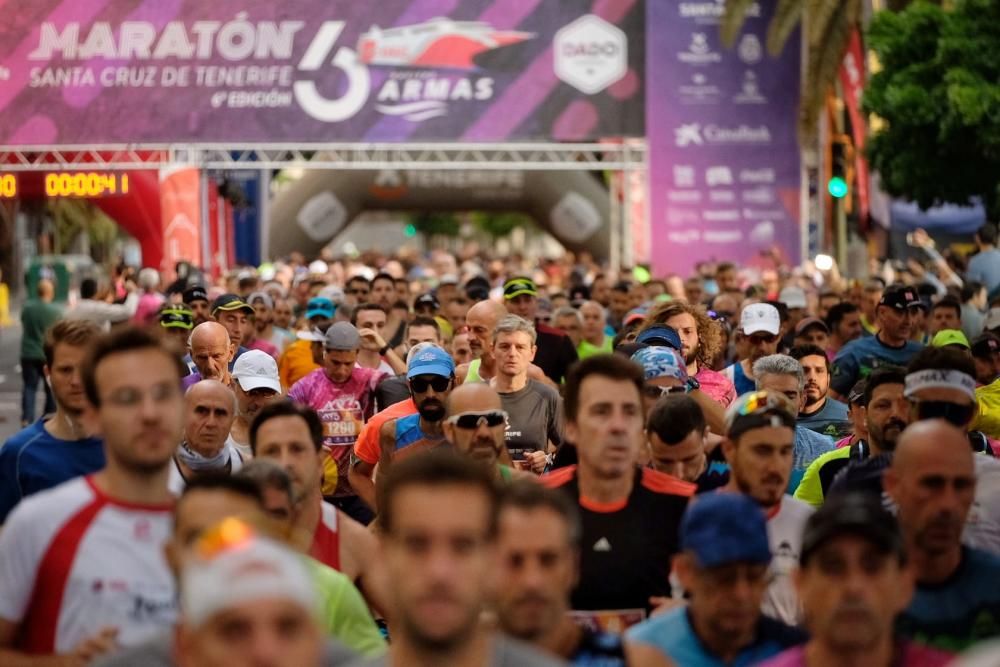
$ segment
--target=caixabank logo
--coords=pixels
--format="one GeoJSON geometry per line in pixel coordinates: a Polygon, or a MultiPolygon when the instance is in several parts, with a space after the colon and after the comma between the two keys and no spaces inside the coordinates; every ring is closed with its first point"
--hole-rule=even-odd
{"type": "Polygon", "coordinates": [[[375,25],[359,38],[356,51],[346,47],[335,48],[344,22],[327,21],[314,38],[299,67],[300,71],[312,72],[321,69],[326,62],[342,70],[347,78],[346,90],[339,98],[329,99],[320,94],[313,81],[298,81],[295,85],[296,98],[303,110],[315,118],[329,122],[346,120],[361,110],[371,95],[371,79],[368,72],[368,66],[392,69],[375,94],[378,112],[416,122],[446,115],[450,103],[465,101],[486,101],[494,96],[494,79],[481,72],[475,60],[485,53],[512,46],[533,38],[535,33],[496,29],[484,21],[454,21],[447,18],[438,18],[427,22],[383,29],[375,25]]]}

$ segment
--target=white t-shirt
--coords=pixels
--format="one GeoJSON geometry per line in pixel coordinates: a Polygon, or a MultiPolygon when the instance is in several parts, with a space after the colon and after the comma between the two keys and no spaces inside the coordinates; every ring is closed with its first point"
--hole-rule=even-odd
{"type": "MultiPolygon", "coordinates": [[[[171,493],[176,496],[180,496],[186,486],[186,482],[182,475],[176,459],[172,459],[168,484],[168,488],[171,493]]],[[[238,448],[228,436],[224,446],[229,450],[231,463],[230,474],[234,474],[240,470],[244,463],[244,459],[238,448]]]]}
{"type": "Polygon", "coordinates": [[[764,596],[762,610],[764,614],[790,625],[799,625],[802,620],[802,613],[798,598],[790,575],[798,566],[804,528],[808,519],[815,510],[809,505],[788,495],[784,495],[777,513],[769,517],[767,522],[769,542],[772,558],[768,574],[769,584],[764,596]]]}
{"type": "Polygon", "coordinates": [[[175,582],[164,557],[163,546],[171,531],[170,506],[142,506],[116,501],[102,494],[88,478],[77,478],[24,500],[14,509],[0,534],[0,618],[21,625],[16,649],[39,655],[70,652],[81,641],[95,635],[106,626],[118,627],[117,643],[125,647],[141,643],[171,627],[177,615],[175,582]]]}
{"type": "Polygon", "coordinates": [[[977,454],[974,458],[977,482],[974,500],[967,519],[963,539],[965,544],[1000,556],[1000,461],[987,455],[977,454]]]}

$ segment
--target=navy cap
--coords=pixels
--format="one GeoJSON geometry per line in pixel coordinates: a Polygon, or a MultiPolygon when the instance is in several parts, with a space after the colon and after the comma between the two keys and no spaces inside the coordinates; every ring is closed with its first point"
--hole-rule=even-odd
{"type": "Polygon", "coordinates": [[[414,309],[422,307],[429,307],[433,310],[438,310],[440,306],[436,297],[433,294],[427,293],[419,296],[414,303],[414,309]]]}
{"type": "Polygon", "coordinates": [[[986,333],[973,341],[971,348],[973,357],[980,359],[990,359],[1000,353],[1000,339],[992,334],[986,333]]]}
{"type": "Polygon", "coordinates": [[[883,305],[891,307],[898,310],[905,310],[912,307],[922,307],[920,297],[916,290],[912,287],[899,284],[894,284],[885,288],[878,305],[883,305]]]}
{"type": "Polygon", "coordinates": [[[422,375],[436,375],[444,377],[452,377],[455,372],[454,362],[450,354],[438,346],[429,346],[412,357],[408,362],[407,379],[422,375]]]}
{"type": "Polygon", "coordinates": [[[800,561],[804,565],[815,550],[830,540],[844,534],[853,534],[866,539],[886,553],[892,553],[901,558],[905,557],[905,546],[896,518],[884,508],[878,495],[864,492],[850,492],[828,496],[825,503],[809,518],[803,532],[800,561]]]}
{"type": "Polygon", "coordinates": [[[183,303],[188,304],[192,303],[195,301],[203,301],[207,302],[209,301],[205,287],[199,285],[195,285],[184,290],[182,294],[182,299],[183,303]]]}
{"type": "Polygon", "coordinates": [[[656,324],[640,332],[636,339],[637,342],[652,346],[665,346],[670,347],[676,350],[681,350],[682,344],[677,331],[671,327],[663,324],[656,324]]]}
{"type": "Polygon", "coordinates": [[[698,496],[689,505],[683,517],[680,530],[681,549],[693,553],[700,567],[712,568],[733,563],[751,563],[766,564],[771,561],[765,513],[756,502],[742,493],[719,491],[698,496]]]}

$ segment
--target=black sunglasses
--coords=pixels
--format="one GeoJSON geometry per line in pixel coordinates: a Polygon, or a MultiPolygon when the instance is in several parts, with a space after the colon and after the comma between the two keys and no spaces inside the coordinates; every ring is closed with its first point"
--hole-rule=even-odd
{"type": "Polygon", "coordinates": [[[919,420],[942,419],[957,427],[965,429],[973,418],[976,406],[972,404],[960,404],[944,401],[914,401],[917,416],[919,420]]]}
{"type": "Polygon", "coordinates": [[[771,344],[777,341],[779,337],[776,335],[766,334],[762,335],[754,334],[746,337],[753,344],[771,344]]]}
{"type": "Polygon", "coordinates": [[[477,428],[484,423],[491,428],[499,426],[506,423],[507,417],[507,413],[502,410],[494,410],[490,411],[473,411],[460,413],[447,418],[446,422],[456,426],[464,430],[472,430],[477,428]]]}
{"type": "Polygon", "coordinates": [[[436,392],[440,393],[445,391],[450,387],[452,380],[450,377],[446,377],[435,375],[430,376],[417,376],[409,380],[409,384],[412,391],[416,393],[423,393],[427,391],[430,386],[436,392]]]}

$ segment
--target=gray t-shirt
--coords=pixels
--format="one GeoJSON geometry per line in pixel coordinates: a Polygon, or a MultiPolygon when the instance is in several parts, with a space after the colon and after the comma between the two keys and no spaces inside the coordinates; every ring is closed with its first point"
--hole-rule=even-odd
{"type": "MultiPolygon", "coordinates": [[[[568,664],[564,661],[544,654],[527,644],[510,639],[499,635],[493,643],[492,655],[488,662],[483,662],[481,667],[555,667],[568,664]]],[[[386,654],[378,658],[361,660],[351,663],[346,667],[388,667],[392,664],[390,660],[390,655],[386,654]]]]}
{"type": "Polygon", "coordinates": [[[562,443],[561,398],[555,390],[545,384],[529,379],[525,387],[515,392],[500,394],[503,407],[510,417],[506,428],[506,445],[513,460],[523,460],[525,453],[545,449],[549,439],[558,447],[562,443]]]}
{"type": "MultiPolygon", "coordinates": [[[[174,655],[173,630],[159,635],[141,644],[122,649],[110,655],[99,658],[92,663],[92,667],[175,667],[174,655]]],[[[327,639],[318,667],[344,667],[347,663],[356,659],[357,654],[334,640],[327,639]]]]}

